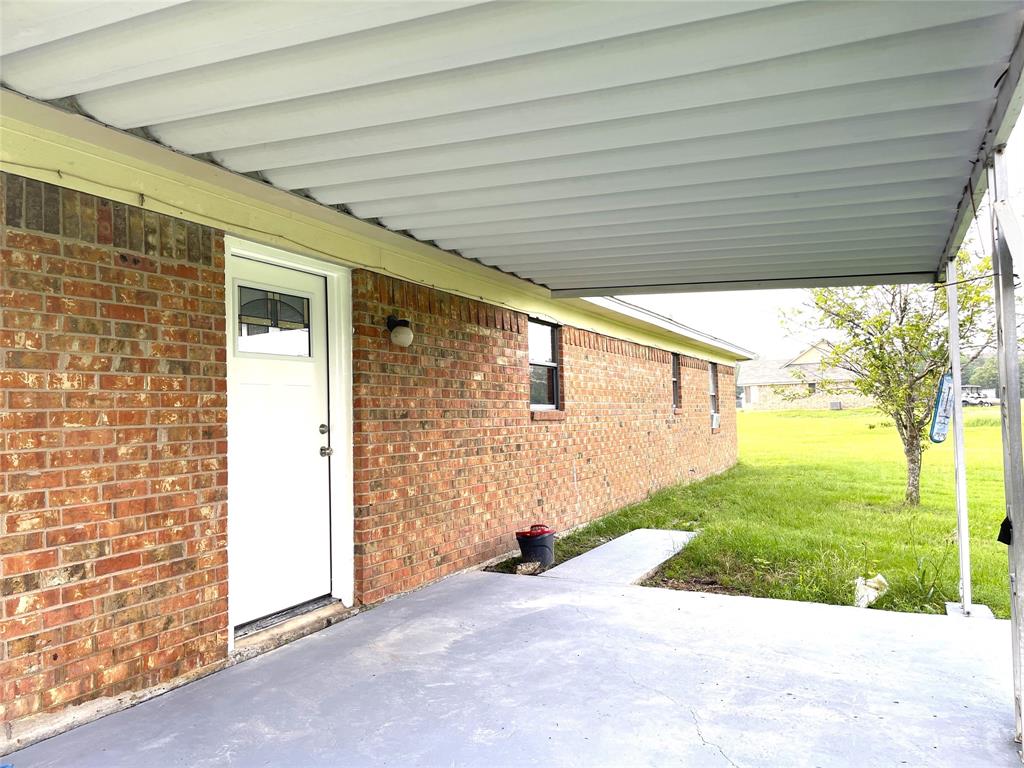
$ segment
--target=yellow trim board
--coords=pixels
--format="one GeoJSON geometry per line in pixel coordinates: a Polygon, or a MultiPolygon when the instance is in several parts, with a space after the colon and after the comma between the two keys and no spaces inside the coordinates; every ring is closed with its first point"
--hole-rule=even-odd
{"type": "Polygon", "coordinates": [[[577,299],[553,299],[547,289],[328,208],[317,203],[74,114],[70,114],[4,89],[0,91],[0,170],[44,181],[221,229],[230,234],[305,255],[330,259],[351,267],[364,268],[462,296],[480,300],[552,321],[634,342],[730,364],[749,357],[739,350],[702,340],[577,299]]]}

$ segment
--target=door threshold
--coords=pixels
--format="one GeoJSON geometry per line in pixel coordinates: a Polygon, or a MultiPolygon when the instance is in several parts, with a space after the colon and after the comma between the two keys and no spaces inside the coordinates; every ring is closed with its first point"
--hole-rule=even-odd
{"type": "Polygon", "coordinates": [[[233,662],[243,661],[333,625],[360,612],[361,606],[346,607],[341,601],[329,596],[325,596],[240,626],[236,629],[234,647],[231,656],[233,662]]]}
{"type": "Polygon", "coordinates": [[[328,594],[242,624],[235,627],[234,634],[236,641],[250,635],[270,628],[288,620],[339,601],[328,594]]]}

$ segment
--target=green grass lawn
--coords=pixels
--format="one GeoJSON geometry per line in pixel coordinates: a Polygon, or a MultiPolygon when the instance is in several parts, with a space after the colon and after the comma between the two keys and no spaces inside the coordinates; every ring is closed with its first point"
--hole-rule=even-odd
{"type": "MultiPolygon", "coordinates": [[[[922,479],[922,504],[915,509],[903,505],[904,464],[900,442],[894,428],[877,412],[862,410],[841,412],[812,411],[741,413],[739,417],[740,463],[730,471],[709,480],[663,490],[646,501],[607,516],[561,539],[556,548],[559,562],[638,527],[701,529],[703,533],[668,563],[647,584],[840,604],[852,603],[854,578],[883,573],[891,587],[874,607],[900,611],[941,612],[945,601],[956,600],[958,579],[951,442],[926,450],[922,479]]],[[[974,408],[967,411],[966,433],[974,599],[991,607],[998,616],[1008,617],[1007,550],[994,539],[1003,516],[1001,453],[998,410],[974,408]]],[[[515,561],[509,561],[498,569],[514,569],[515,561]]]]}
{"type": "MultiPolygon", "coordinates": [[[[852,602],[852,580],[882,572],[891,588],[875,607],[906,611],[942,611],[945,600],[957,600],[958,567],[956,545],[951,441],[926,450],[922,480],[922,504],[915,509],[902,504],[904,466],[901,445],[895,430],[882,415],[872,411],[740,413],[740,465],[720,477],[663,492],[678,509],[680,520],[696,518],[703,534],[663,567],[651,583],[694,588],[708,587],[759,596],[843,604],[852,602]]],[[[998,410],[968,409],[965,420],[974,598],[1005,618],[1009,613],[1006,547],[994,541],[1003,513],[1001,453],[998,410]]]]}

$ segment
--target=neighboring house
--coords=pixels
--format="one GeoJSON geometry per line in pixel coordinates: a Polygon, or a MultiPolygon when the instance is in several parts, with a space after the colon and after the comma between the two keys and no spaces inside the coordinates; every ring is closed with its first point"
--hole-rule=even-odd
{"type": "Polygon", "coordinates": [[[856,376],[843,369],[831,367],[823,370],[821,364],[828,349],[826,340],[812,345],[790,360],[755,360],[742,362],[737,368],[738,406],[746,410],[827,409],[857,408],[874,406],[874,400],[858,392],[853,385],[856,376]]]}

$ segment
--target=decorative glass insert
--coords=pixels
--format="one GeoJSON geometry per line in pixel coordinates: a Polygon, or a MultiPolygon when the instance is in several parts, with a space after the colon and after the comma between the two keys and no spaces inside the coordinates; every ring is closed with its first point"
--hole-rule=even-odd
{"type": "Polygon", "coordinates": [[[308,298],[239,285],[238,304],[238,326],[237,351],[243,352],[305,357],[311,357],[310,334],[310,310],[308,298]]]}
{"type": "Polygon", "coordinates": [[[528,343],[530,370],[530,398],[531,408],[556,409],[558,404],[558,380],[557,339],[558,327],[532,320],[528,324],[528,343]]]}

